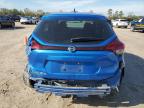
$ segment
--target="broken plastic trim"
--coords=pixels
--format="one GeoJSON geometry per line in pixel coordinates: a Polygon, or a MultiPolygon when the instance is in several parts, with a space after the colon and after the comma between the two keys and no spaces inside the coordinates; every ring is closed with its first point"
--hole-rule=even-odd
{"type": "Polygon", "coordinates": [[[112,89],[116,89],[117,93],[119,91],[118,88],[119,87],[111,87],[106,84],[102,84],[101,86],[97,87],[66,87],[59,85],[61,84],[56,85],[58,84],[54,85],[48,85],[41,83],[43,82],[43,78],[41,81],[40,79],[34,84],[34,89],[35,87],[36,91],[43,93],[54,93],[56,95],[60,96],[71,95],[84,96],[86,97],[90,95],[94,95],[105,96],[110,94],[112,89]]]}

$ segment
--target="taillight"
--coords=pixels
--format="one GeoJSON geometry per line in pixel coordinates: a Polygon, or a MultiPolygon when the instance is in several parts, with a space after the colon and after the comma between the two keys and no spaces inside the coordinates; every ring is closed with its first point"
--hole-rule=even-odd
{"type": "Polygon", "coordinates": [[[67,50],[67,47],[53,46],[47,46],[39,44],[37,41],[33,40],[32,39],[31,48],[33,50],[37,50],[35,49],[44,50],[67,50]]]}
{"type": "Polygon", "coordinates": [[[105,50],[109,50],[114,52],[118,55],[122,55],[124,53],[125,45],[118,39],[116,39],[113,41],[104,48],[105,50]]]}
{"type": "Polygon", "coordinates": [[[32,40],[31,45],[31,49],[41,49],[42,46],[36,41],[34,40],[32,40]]]}
{"type": "MultiPolygon", "coordinates": [[[[111,42],[111,43],[106,46],[100,47],[76,47],[76,50],[79,51],[97,51],[95,50],[100,51],[111,51],[118,55],[122,55],[124,52],[125,47],[123,43],[118,39],[115,39],[115,40],[111,42]]],[[[45,46],[38,43],[37,41],[33,40],[32,39],[31,48],[31,49],[35,50],[33,49],[48,50],[68,50],[68,47],[56,46],[45,46]]]]}

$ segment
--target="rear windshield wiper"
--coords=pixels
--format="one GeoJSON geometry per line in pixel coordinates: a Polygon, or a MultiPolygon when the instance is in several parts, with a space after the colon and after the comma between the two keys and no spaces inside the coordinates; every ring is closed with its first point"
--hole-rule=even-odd
{"type": "Polygon", "coordinates": [[[101,41],[106,40],[104,38],[100,38],[92,37],[80,37],[78,38],[71,38],[71,40],[69,40],[73,43],[74,42],[84,42],[97,41],[101,41]]]}

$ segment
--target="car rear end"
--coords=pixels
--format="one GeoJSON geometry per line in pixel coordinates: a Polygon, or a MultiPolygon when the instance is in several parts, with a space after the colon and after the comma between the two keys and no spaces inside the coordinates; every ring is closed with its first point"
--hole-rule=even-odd
{"type": "Polygon", "coordinates": [[[137,30],[142,31],[144,32],[144,18],[143,18],[138,21],[133,21],[133,23],[131,25],[131,31],[135,32],[133,31],[137,30]]]}
{"type": "Polygon", "coordinates": [[[31,18],[29,17],[21,17],[20,22],[22,24],[31,24],[32,22],[31,18]]]}
{"type": "Polygon", "coordinates": [[[144,31],[144,18],[142,19],[140,19],[138,23],[135,23],[134,29],[136,30],[140,30],[144,31]]]}
{"type": "Polygon", "coordinates": [[[28,57],[28,64],[26,68],[27,74],[26,76],[29,81],[30,85],[40,92],[45,93],[51,92],[57,95],[65,96],[66,95],[88,96],[91,95],[105,95],[110,94],[113,89],[117,90],[123,75],[124,63],[123,57],[124,49],[124,43],[120,42],[113,30],[111,26],[106,18],[102,16],[90,14],[78,14],[75,13],[71,14],[53,14],[43,17],[40,23],[29,38],[27,44],[26,52],[28,57]]]}
{"type": "Polygon", "coordinates": [[[4,27],[10,27],[14,28],[15,26],[15,22],[12,20],[11,20],[9,16],[0,16],[0,29],[4,27]]]}
{"type": "Polygon", "coordinates": [[[128,22],[128,21],[124,19],[120,19],[118,27],[119,25],[119,27],[123,27],[127,28],[129,23],[128,22]]]}

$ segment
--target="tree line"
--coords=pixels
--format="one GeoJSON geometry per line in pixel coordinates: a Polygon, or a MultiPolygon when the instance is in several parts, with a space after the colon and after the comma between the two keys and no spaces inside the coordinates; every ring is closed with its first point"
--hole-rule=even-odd
{"type": "Polygon", "coordinates": [[[44,15],[46,13],[42,10],[39,10],[33,11],[27,8],[23,9],[25,10],[12,9],[0,8],[0,15],[14,15],[27,16],[34,16],[39,17],[44,15]]]}
{"type": "Polygon", "coordinates": [[[125,15],[123,11],[122,10],[118,11],[118,10],[115,11],[111,9],[108,9],[107,14],[109,19],[113,20],[116,19],[120,18],[123,19],[133,20],[137,20],[143,17],[144,16],[136,16],[133,12],[129,12],[128,15],[125,15]]]}
{"type": "MultiPolygon", "coordinates": [[[[43,16],[43,15],[48,13],[49,12],[45,12],[42,10],[38,10],[34,11],[27,8],[26,8],[22,10],[14,9],[0,8],[0,15],[13,15],[28,16],[34,16],[38,17],[43,16]]],[[[109,19],[113,19],[122,18],[132,20],[136,20],[141,18],[142,17],[144,16],[137,16],[132,13],[133,12],[128,13],[127,17],[122,10],[118,11],[118,10],[115,11],[111,9],[108,9],[107,14],[109,19]]],[[[92,9],[90,12],[93,13],[92,9]]]]}

